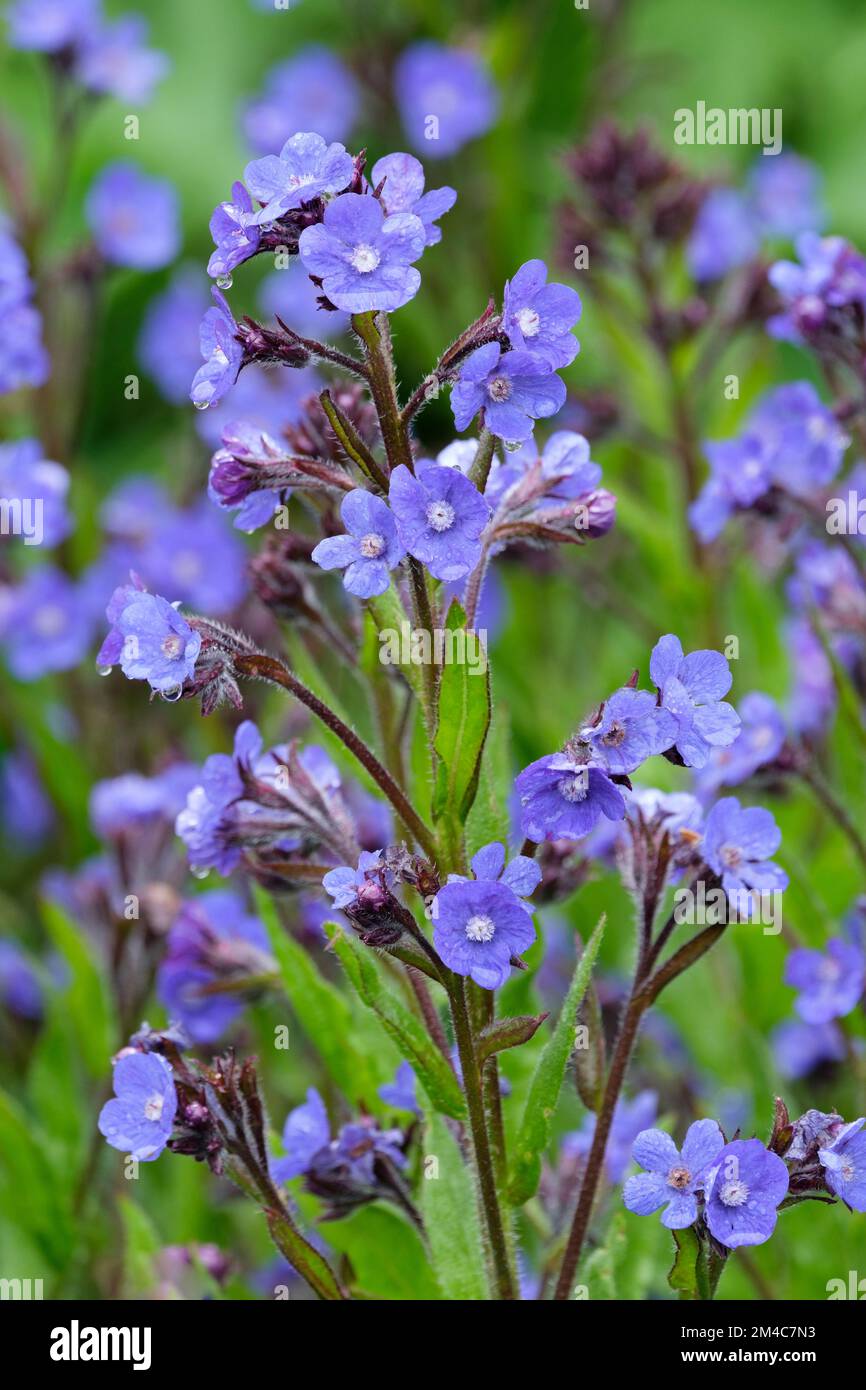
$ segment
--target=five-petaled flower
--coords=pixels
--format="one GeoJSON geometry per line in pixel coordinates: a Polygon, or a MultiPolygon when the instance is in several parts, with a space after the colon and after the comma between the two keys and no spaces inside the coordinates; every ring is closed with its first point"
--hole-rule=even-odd
{"type": "Polygon", "coordinates": [[[691,1226],[697,1218],[697,1193],[702,1186],[705,1172],[718,1156],[725,1143],[721,1130],[715,1120],[703,1119],[690,1125],[681,1152],[669,1135],[659,1129],[647,1129],[638,1134],[632,1149],[633,1158],[647,1171],[627,1179],[623,1193],[624,1204],[630,1211],[646,1216],[664,1206],[660,1220],[665,1227],[676,1230],[691,1226]]]}
{"type": "Polygon", "coordinates": [[[543,261],[537,259],[526,262],[505,286],[503,308],[503,325],[513,348],[526,350],[542,358],[553,369],[569,366],[578,352],[579,344],[571,331],[581,316],[581,301],[576,291],[562,284],[547,284],[547,267],[543,261]]]}
{"type": "Polygon", "coordinates": [[[756,1137],[748,1140],[734,1140],[723,1148],[704,1177],[705,1209],[706,1221],[711,1233],[719,1243],[731,1249],[764,1243],[772,1235],[777,1219],[777,1208],[788,1192],[789,1175],[787,1166],[777,1154],[770,1152],[756,1137]]]}
{"type": "Polygon", "coordinates": [[[730,745],[737,736],[741,721],[734,708],[722,699],[731,686],[732,678],[726,657],[715,650],[700,650],[684,655],[681,643],[675,635],[669,634],[660,639],[651,653],[650,674],[661,695],[661,704],[677,721],[675,745],[685,765],[700,768],[707,764],[712,748],[730,745]]]}
{"type": "Polygon", "coordinates": [[[784,890],[788,883],[788,875],[770,859],[781,843],[781,834],[771,813],[762,807],[742,808],[737,798],[731,797],[718,801],[708,814],[704,831],[703,852],[706,863],[720,877],[723,888],[741,916],[751,916],[754,906],[753,894],[765,894],[784,890]]]}
{"type": "Polygon", "coordinates": [[[594,762],[586,744],[582,748],[582,761],[569,751],[547,755],[528,765],[517,777],[515,785],[521,800],[521,828],[524,834],[537,842],[560,839],[578,839],[589,833],[601,816],[614,821],[624,818],[626,807],[622,794],[603,769],[594,762]]]}
{"type": "Polygon", "coordinates": [[[299,255],[307,272],[321,281],[323,290],[329,301],[344,311],[355,314],[378,310],[394,311],[412,300],[420,285],[420,274],[413,264],[423,253],[426,243],[426,232],[422,220],[413,213],[401,212],[386,216],[379,200],[369,195],[347,192],[327,204],[322,221],[304,229],[299,239],[299,255]]]}
{"type": "Polygon", "coordinates": [[[170,1137],[177,1108],[177,1100],[172,1071],[167,1061],[160,1054],[132,1052],[120,1057],[115,1065],[113,1079],[115,1098],[104,1104],[98,1119],[99,1130],[110,1145],[141,1161],[153,1161],[163,1151],[170,1137]]]}
{"type": "Polygon", "coordinates": [[[193,675],[202,640],[172,604],[160,596],[151,594],[133,583],[115,590],[106,611],[111,627],[97,657],[97,664],[104,667],[119,663],[124,674],[131,680],[147,680],[152,689],[165,693],[177,690],[193,675]]]}
{"type": "Polygon", "coordinates": [[[863,993],[866,982],[866,956],[857,944],[838,938],[831,938],[826,944],[826,952],[800,947],[789,953],[785,969],[785,982],[799,991],[795,1004],[796,1011],[809,1024],[823,1024],[834,1018],[845,1016],[855,1008],[863,993]]]}
{"type": "Polygon", "coordinates": [[[492,342],[480,347],[467,358],[452,389],[451,402],[457,430],[465,429],[479,411],[484,411],[484,425],[496,436],[506,441],[521,442],[531,437],[535,420],[555,415],[564,403],[566,395],[565,385],[545,358],[524,350],[503,352],[499,344],[492,342]]]}
{"type": "Polygon", "coordinates": [[[658,706],[652,692],[624,687],[614,693],[605,703],[598,722],[582,730],[581,735],[590,745],[598,761],[612,774],[629,774],[649,757],[661,753],[671,746],[677,734],[676,719],[666,710],[658,706]]]}
{"type": "Polygon", "coordinates": [[[313,561],[326,570],[341,569],[345,571],[343,581],[346,590],[362,598],[370,598],[384,593],[390,585],[390,570],[396,567],[404,557],[405,551],[398,536],[394,516],[385,501],[363,489],[356,489],[344,497],[340,512],[347,534],[328,537],[318,543],[312,553],[313,561]]]}
{"type": "Polygon", "coordinates": [[[391,475],[389,497],[400,540],[407,551],[423,563],[434,577],[447,582],[464,578],[477,564],[481,556],[480,538],[490,516],[490,506],[471,481],[456,469],[419,460],[414,476],[405,465],[399,465],[391,475]]]}
{"type": "Polygon", "coordinates": [[[284,144],[279,155],[270,155],[248,163],[244,173],[244,181],[251,194],[264,205],[251,218],[251,223],[259,226],[272,222],[289,211],[326,194],[335,194],[348,185],[353,175],[353,161],[343,145],[335,142],[329,145],[318,133],[300,132],[291,136],[284,144]]]}

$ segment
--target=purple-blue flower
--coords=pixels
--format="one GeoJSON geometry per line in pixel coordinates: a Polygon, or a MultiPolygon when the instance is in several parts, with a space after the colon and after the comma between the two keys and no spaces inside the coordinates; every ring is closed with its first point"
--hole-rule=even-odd
{"type": "Polygon", "coordinates": [[[307,1172],[317,1154],[331,1143],[330,1125],[326,1108],[318,1091],[312,1087],[307,1090],[306,1103],[293,1109],[287,1117],[282,1134],[283,1157],[271,1161],[271,1174],[275,1182],[284,1183],[307,1172]]]}
{"type": "Polygon", "coordinates": [[[770,811],[760,807],[742,808],[737,798],[729,797],[716,802],[707,816],[702,847],[705,861],[720,878],[725,892],[738,904],[745,904],[751,891],[762,893],[781,891],[787,887],[788,875],[770,859],[781,843],[781,834],[770,811]]]}
{"type": "Polygon", "coordinates": [[[409,1062],[404,1060],[398,1065],[393,1082],[382,1084],[378,1089],[378,1096],[387,1104],[397,1109],[420,1115],[421,1111],[417,1101],[415,1074],[409,1062]]]}
{"type": "Polygon", "coordinates": [[[687,257],[692,274],[698,282],[711,281],[722,277],[753,258],[759,250],[760,240],[755,216],[747,198],[737,190],[720,188],[711,191],[701,204],[687,247],[687,257]]]}
{"type": "Polygon", "coordinates": [[[405,50],[395,68],[395,93],[404,127],[413,146],[435,158],[443,158],[455,153],[467,142],[485,133],[494,122],[498,105],[496,90],[484,65],[473,53],[422,40],[405,50]]]}
{"type": "Polygon", "coordinates": [[[702,1187],[705,1172],[718,1156],[725,1143],[721,1130],[715,1120],[704,1119],[690,1124],[681,1153],[667,1133],[657,1129],[643,1130],[634,1141],[632,1156],[646,1171],[627,1179],[623,1192],[623,1201],[628,1210],[641,1215],[648,1215],[664,1206],[660,1220],[668,1229],[678,1230],[692,1225],[697,1217],[697,1192],[702,1187]]]}
{"type": "Polygon", "coordinates": [[[474,351],[462,365],[451,395],[452,408],[457,429],[465,429],[477,413],[483,410],[485,427],[504,441],[522,442],[532,436],[534,420],[555,415],[565,402],[566,386],[544,358],[523,350],[503,353],[499,343],[488,343],[474,351]]]}
{"type": "Polygon", "coordinates": [[[419,461],[415,476],[402,464],[391,473],[389,496],[400,542],[410,554],[423,563],[434,577],[446,581],[460,580],[473,570],[481,557],[480,538],[490,516],[490,506],[471,481],[456,469],[419,461]]]}
{"type": "Polygon", "coordinates": [[[672,745],[677,735],[677,723],[673,715],[658,705],[652,692],[624,687],[613,693],[604,704],[600,720],[582,730],[581,736],[591,747],[598,763],[612,774],[627,774],[635,770],[649,757],[663,752],[672,745]]]}
{"type": "Polygon", "coordinates": [[[208,224],[216,248],[208,261],[207,271],[212,277],[229,280],[235,268],[256,254],[261,237],[260,227],[256,224],[251,197],[243,183],[237,180],[232,187],[232,198],[218,204],[208,224]]]}
{"type": "Polygon", "coordinates": [[[820,174],[811,162],[792,152],[783,152],[772,158],[758,157],[753,164],[749,180],[749,195],[756,218],[764,235],[792,239],[805,232],[818,232],[825,223],[825,210],[822,203],[820,174]]]}
{"type": "Polygon", "coordinates": [[[8,8],[6,17],[9,27],[9,42],[15,48],[51,53],[76,46],[82,38],[94,30],[98,21],[100,0],[15,0],[8,8]]]}
{"type": "Polygon", "coordinates": [[[740,731],[734,742],[726,748],[715,748],[710,760],[698,774],[698,783],[702,794],[713,794],[722,786],[734,786],[746,781],[760,768],[774,761],[782,750],[786,739],[785,723],[779,707],[771,697],[761,692],[750,692],[740,702],[737,711],[741,720],[740,731]]]}
{"type": "Polygon", "coordinates": [[[149,777],[133,772],[95,783],[91,790],[89,801],[90,822],[95,832],[102,840],[118,838],[161,819],[172,822],[185,802],[187,794],[199,780],[199,771],[193,764],[177,763],[156,776],[149,777]]]}
{"type": "Polygon", "coordinates": [[[788,955],[784,975],[785,983],[799,991],[794,1007],[802,1019],[808,1024],[823,1024],[834,1018],[845,1016],[855,1008],[863,993],[866,982],[866,956],[859,946],[840,938],[830,938],[824,951],[798,947],[788,955]]]}
{"type": "Polygon", "coordinates": [[[0,394],[15,391],[23,387],[41,385],[50,375],[50,362],[42,342],[42,318],[29,301],[33,292],[33,285],[28,272],[27,258],[0,216],[0,312],[3,316],[3,332],[0,336],[0,394]]]}
{"type": "Polygon", "coordinates": [[[91,186],[85,202],[85,214],[97,248],[109,263],[139,270],[155,270],[167,265],[176,256],[180,243],[177,193],[168,181],[146,176],[134,164],[117,161],[103,169],[91,186]]]}
{"type": "Polygon", "coordinates": [[[323,309],[319,303],[322,291],[307,275],[297,257],[291,257],[287,265],[268,274],[259,286],[259,302],[266,314],[277,316],[298,334],[330,343],[349,326],[349,316],[344,311],[323,309]]]}
{"type": "Polygon", "coordinates": [[[72,529],[72,519],[66,506],[70,479],[67,470],[57,463],[46,459],[37,439],[29,438],[0,445],[0,501],[6,504],[6,516],[11,519],[10,533],[21,536],[25,545],[55,546],[69,535],[72,529]]]}
{"type": "Polygon", "coordinates": [[[200,327],[200,353],[205,362],[197,369],[189,391],[190,398],[200,410],[220,402],[237,380],[243,358],[243,347],[237,336],[237,325],[227,302],[220,291],[214,287],[212,293],[215,303],[205,314],[200,327]]]}
{"type": "Polygon", "coordinates": [[[516,778],[515,785],[521,801],[521,832],[536,842],[560,839],[579,839],[590,832],[602,815],[613,821],[624,818],[626,807],[622,794],[602,768],[589,761],[590,752],[587,748],[582,762],[565,751],[545,756],[528,765],[516,778]]]}
{"type": "Polygon", "coordinates": [[[832,310],[866,307],[866,260],[841,236],[821,237],[812,232],[804,232],[795,241],[798,262],[784,260],[776,262],[768,271],[768,279],[783,300],[784,312],[768,319],[767,328],[772,336],[799,343],[811,334],[821,330],[832,310]]]}
{"type": "Polygon", "coordinates": [[[135,560],[136,570],[147,584],[164,586],[173,594],[173,599],[212,616],[228,614],[240,603],[246,590],[246,555],[242,541],[203,495],[190,506],[182,510],[169,509],[152,528],[135,560]]]}
{"type": "Polygon", "coordinates": [[[329,141],[345,140],[355,123],[359,102],[359,88],[351,72],[338,57],[324,46],[312,45],[301,49],[288,61],[273,68],[267,76],[263,93],[246,107],[243,119],[245,133],[252,146],[264,155],[280,147],[292,136],[311,127],[329,141]]]}
{"type": "Polygon", "coordinates": [[[43,993],[40,981],[28,958],[13,940],[0,940],[0,1002],[20,1018],[37,1021],[43,1016],[43,993]]]}
{"type": "Polygon", "coordinates": [[[250,218],[251,223],[260,226],[274,221],[289,211],[317,198],[338,193],[350,183],[354,169],[353,159],[339,142],[329,144],[316,132],[298,132],[287,139],[278,155],[269,155],[249,163],[244,170],[244,180],[249,192],[264,206],[250,218]]]}
{"type": "Polygon", "coordinates": [[[133,1052],[122,1056],[115,1064],[113,1078],[115,1097],[104,1105],[98,1118],[98,1128],[109,1144],[140,1161],[153,1161],[162,1152],[170,1138],[177,1107],[177,1099],[171,1067],[161,1054],[133,1052]]]}
{"type": "Polygon", "coordinates": [[[21,584],[0,594],[0,639],[4,643],[9,669],[19,680],[32,681],[49,672],[67,670],[79,664],[85,655],[92,635],[92,620],[81,602],[77,587],[65,574],[52,566],[44,565],[29,572],[21,584]]]}
{"type": "Polygon", "coordinates": [[[185,266],[176,273],[164,291],[152,298],[148,305],[138,339],[137,350],[140,362],[163,396],[173,404],[180,404],[188,398],[190,383],[200,364],[200,323],[208,305],[208,294],[200,271],[185,266]]]}
{"type": "Polygon", "coordinates": [[[830,1144],[818,1150],[818,1158],[824,1169],[825,1179],[828,1189],[855,1211],[866,1211],[866,1124],[866,1117],[862,1117],[842,1127],[830,1144]]]}
{"type": "Polygon", "coordinates": [[[762,1244],[771,1236],[777,1222],[777,1208],[787,1194],[789,1183],[788,1169],[781,1158],[767,1149],[755,1138],[747,1140],[734,1140],[722,1149],[704,1180],[707,1223],[712,1234],[719,1243],[730,1249],[762,1244]]]}
{"type": "Polygon", "coordinates": [[[451,880],[441,888],[433,901],[431,913],[434,924],[433,945],[448,968],[462,976],[468,976],[483,989],[494,989],[505,983],[511,972],[511,959],[530,947],[535,939],[535,931],[527,906],[506,882],[483,878],[475,880],[451,880]]]}
{"type": "Polygon", "coordinates": [[[378,885],[387,872],[384,868],[381,857],[381,852],[377,851],[362,851],[359,857],[357,867],[341,866],[330,871],[323,876],[322,885],[333,900],[333,906],[338,909],[350,906],[359,896],[359,892],[372,883],[378,885]]]}
{"type": "Polygon", "coordinates": [[[414,298],[420,285],[420,274],[411,264],[422,256],[426,241],[426,232],[420,218],[411,213],[398,213],[385,216],[381,203],[369,194],[346,193],[328,203],[322,222],[304,229],[299,239],[299,256],[308,273],[321,279],[325,295],[338,308],[354,314],[375,310],[394,311],[414,298]]]}
{"type": "Polygon", "coordinates": [[[771,1045],[776,1066],[783,1077],[798,1080],[810,1075],[822,1066],[843,1061],[846,1055],[845,1040],[836,1024],[810,1025],[795,1019],[789,1019],[775,1028],[771,1037],[771,1045]]]}
{"type": "Polygon", "coordinates": [[[371,172],[370,179],[374,190],[384,179],[381,200],[388,214],[405,212],[414,214],[421,220],[425,230],[425,241],[427,246],[438,244],[443,234],[436,222],[455,204],[457,192],[447,185],[424,193],[425,179],[423,165],[409,153],[393,153],[377,161],[371,172]]]}
{"type": "Polygon", "coordinates": [[[129,585],[115,591],[106,611],[111,627],[97,658],[99,666],[111,665],[118,661],[126,678],[147,680],[152,689],[165,693],[177,690],[193,675],[202,640],[174,607],[164,598],[129,585]]]}
{"type": "Polygon", "coordinates": [[[346,535],[328,537],[318,543],[312,553],[312,560],[325,570],[344,569],[343,583],[345,590],[362,598],[370,598],[384,593],[390,585],[390,570],[396,567],[404,557],[405,550],[398,537],[394,515],[384,500],[363,489],[357,489],[345,496],[340,509],[341,518],[346,529],[346,535]]]}
{"type": "Polygon", "coordinates": [[[733,514],[738,510],[748,508],[768,491],[773,481],[771,455],[767,440],[748,427],[743,434],[731,440],[704,442],[703,449],[710,465],[710,474],[701,491],[689,508],[689,518],[692,528],[704,544],[717,538],[733,514]]]}
{"type": "Polygon", "coordinates": [[[547,267],[543,261],[536,259],[524,263],[505,287],[503,306],[503,326],[514,349],[523,349],[543,358],[553,370],[570,365],[579,350],[579,344],[571,331],[581,316],[581,302],[576,290],[561,284],[547,284],[547,267]]]}
{"type": "Polygon", "coordinates": [[[210,992],[209,987],[224,976],[260,975],[271,966],[267,934],[260,920],[248,913],[241,898],[228,890],[213,890],[184,903],[168,934],[165,957],[158,970],[157,996],[172,1019],[179,1019],[194,1043],[215,1043],[244,1008],[244,1000],[235,992],[210,992]]]}
{"type": "Polygon", "coordinates": [[[101,22],[85,32],[77,49],[74,70],[76,78],[92,92],[110,95],[130,104],[145,104],[150,100],[154,87],[168,73],[170,62],[165,54],[147,47],[148,23],[138,14],[129,14],[109,23],[101,22]]]}
{"type": "MultiPolygon", "coordinates": [[[[536,860],[524,855],[516,855],[506,864],[505,846],[499,842],[491,842],[477,851],[471,860],[471,866],[475,879],[503,883],[521,900],[530,897],[541,880],[542,872],[536,860]]],[[[449,881],[469,881],[461,876],[450,876],[449,881]]],[[[527,911],[531,910],[526,903],[527,911]]]]}
{"type": "Polygon", "coordinates": [[[728,746],[737,736],[741,721],[733,707],[722,699],[731,686],[732,678],[727,660],[720,652],[704,649],[684,655],[681,643],[675,635],[669,634],[660,639],[651,653],[650,676],[662,695],[661,704],[677,721],[675,745],[686,766],[701,768],[706,764],[713,748],[728,746]]]}

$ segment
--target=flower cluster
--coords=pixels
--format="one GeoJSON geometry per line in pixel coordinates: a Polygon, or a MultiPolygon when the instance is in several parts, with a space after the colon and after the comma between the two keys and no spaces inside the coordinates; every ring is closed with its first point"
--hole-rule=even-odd
{"type": "Polygon", "coordinates": [[[42,385],[49,375],[50,364],[42,339],[42,319],[32,302],[33,286],[29,275],[26,256],[8,227],[0,220],[0,309],[3,315],[4,330],[0,344],[0,394],[42,385]]]}

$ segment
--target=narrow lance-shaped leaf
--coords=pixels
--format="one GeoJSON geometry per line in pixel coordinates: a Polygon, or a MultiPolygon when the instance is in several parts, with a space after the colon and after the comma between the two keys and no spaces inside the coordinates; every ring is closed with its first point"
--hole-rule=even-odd
{"type": "Polygon", "coordinates": [[[603,914],[578,963],[555,1028],[540,1057],[532,1080],[517,1138],[508,1189],[509,1200],[515,1205],[521,1205],[533,1195],[537,1188],[541,1172],[541,1158],[549,1142],[552,1122],[570,1053],[573,1047],[576,1014],[587,989],[603,935],[606,920],[603,914]]]}
{"type": "Polygon", "coordinates": [[[438,1115],[427,1115],[424,1166],[421,1182],[420,1206],[427,1234],[433,1268],[444,1296],[449,1300],[486,1301],[490,1299],[478,1215],[478,1206],[474,1185],[464,1159],[444,1120],[438,1115]]]}
{"type": "Polygon", "coordinates": [[[450,607],[446,620],[445,639],[451,645],[441,671],[434,748],[440,760],[433,800],[434,820],[445,822],[447,837],[453,842],[465,822],[477,792],[481,758],[490,722],[491,709],[488,666],[485,652],[479,638],[465,629],[465,615],[456,600],[450,607]]]}
{"type": "Polygon", "coordinates": [[[421,1023],[383,982],[373,955],[354,938],[348,938],[336,924],[329,923],[324,927],[332,942],[334,950],[362,1001],[374,1012],[385,1031],[412,1066],[432,1105],[453,1118],[462,1119],[465,1115],[465,1101],[454,1071],[439,1050],[434,1046],[421,1023]]]}

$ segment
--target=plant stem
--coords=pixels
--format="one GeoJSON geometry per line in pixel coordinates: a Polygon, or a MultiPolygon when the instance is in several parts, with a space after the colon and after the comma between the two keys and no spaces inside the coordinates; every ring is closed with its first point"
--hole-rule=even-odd
{"type": "Polygon", "coordinates": [[[264,680],[281,687],[293,695],[324,723],[363,766],[389,800],[408,830],[428,856],[435,862],[436,852],[435,839],[392,776],[355,732],[278,660],[263,653],[237,655],[234,660],[235,668],[239,674],[264,680]]]}
{"type": "Polygon", "coordinates": [[[862,865],[866,868],[866,841],[856,826],[847,810],[821,775],[813,765],[804,761],[798,765],[798,772],[803,781],[807,784],[823,807],[838,824],[843,833],[848,839],[862,865]]]}
{"type": "Polygon", "coordinates": [[[497,1299],[514,1300],[516,1296],[509,1260],[508,1247],[498,1196],[495,1169],[487,1128],[481,1079],[476,1055],[463,978],[451,975],[449,990],[455,1036],[459,1054],[469,1117],[473,1151],[479,1184],[482,1211],[493,1268],[494,1282],[497,1299]]]}
{"type": "Polygon", "coordinates": [[[389,348],[373,312],[353,315],[352,325],[367,350],[367,375],[376,409],[390,469],[405,465],[413,473],[414,466],[408,428],[402,417],[394,377],[393,363],[389,348]]]}

